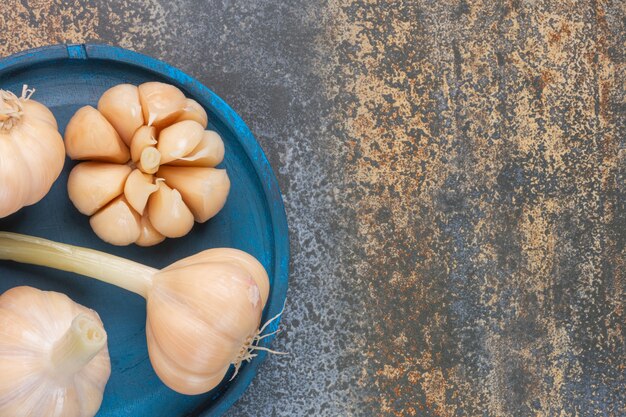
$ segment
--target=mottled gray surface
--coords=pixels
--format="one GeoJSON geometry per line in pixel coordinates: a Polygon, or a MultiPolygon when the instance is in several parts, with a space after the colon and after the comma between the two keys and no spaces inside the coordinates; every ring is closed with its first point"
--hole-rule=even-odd
{"type": "Polygon", "coordinates": [[[160,58],[195,76],[229,103],[249,125],[270,158],[282,188],[291,230],[292,272],[283,332],[274,345],[291,355],[270,358],[230,415],[274,416],[483,415],[495,416],[626,415],[626,381],[624,256],[626,218],[624,214],[625,98],[625,3],[620,1],[364,1],[214,1],[119,0],[107,1],[12,1],[0,17],[0,55],[50,43],[89,41],[116,44],[160,58]]]}

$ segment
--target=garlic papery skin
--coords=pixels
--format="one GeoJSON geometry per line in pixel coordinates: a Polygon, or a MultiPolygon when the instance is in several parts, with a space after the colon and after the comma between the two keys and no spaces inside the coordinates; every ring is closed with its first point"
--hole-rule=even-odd
{"type": "Polygon", "coordinates": [[[50,111],[43,105],[34,101],[30,98],[34,91],[24,88],[21,98],[6,90],[0,90],[0,218],[10,215],[22,208],[40,201],[49,191],[52,185],[61,173],[65,160],[65,150],[62,138],[58,132],[56,120],[50,111]]]}
{"type": "Polygon", "coordinates": [[[130,153],[128,148],[124,143],[114,128],[104,116],[97,110],[90,106],[85,106],[77,111],[70,120],[66,128],[65,135],[65,144],[67,153],[70,158],[74,160],[93,160],[117,163],[126,163],[130,158],[130,153]]]}
{"type": "Polygon", "coordinates": [[[138,89],[136,86],[128,84],[120,84],[109,89],[101,96],[97,107],[99,112],[108,120],[118,133],[126,145],[130,146],[134,134],[144,123],[142,108],[140,102],[138,89]]]}
{"type": "Polygon", "coordinates": [[[107,336],[97,313],[74,302],[63,294],[40,290],[30,287],[17,287],[7,291],[0,296],[0,349],[0,416],[15,417],[27,416],[64,417],[93,417],[100,407],[105,387],[111,371],[107,345],[107,336]]]}
{"type": "MultiPolygon", "coordinates": [[[[252,256],[243,252],[226,249],[210,249],[179,261],[160,271],[125,259],[84,248],[62,244],[38,238],[0,231],[0,259],[10,260],[51,267],[81,274],[120,286],[144,297],[147,301],[146,334],[150,359],[157,374],[166,385],[180,393],[192,395],[207,392],[219,384],[231,364],[238,368],[242,360],[250,358],[251,340],[258,339],[261,316],[265,303],[269,280],[262,265],[252,256]]],[[[266,348],[251,347],[260,350],[266,348]]]]}
{"type": "Polygon", "coordinates": [[[230,190],[230,181],[225,170],[210,168],[182,167],[162,166],[156,175],[161,178],[165,179],[167,184],[178,191],[182,197],[185,203],[193,214],[196,222],[203,223],[215,215],[223,208],[230,190]]]}
{"type": "Polygon", "coordinates": [[[144,118],[144,123],[149,126],[154,126],[158,128],[168,125],[175,121],[184,110],[187,105],[186,98],[182,92],[177,87],[167,84],[159,82],[147,82],[138,87],[140,102],[142,107],[144,118]]]}

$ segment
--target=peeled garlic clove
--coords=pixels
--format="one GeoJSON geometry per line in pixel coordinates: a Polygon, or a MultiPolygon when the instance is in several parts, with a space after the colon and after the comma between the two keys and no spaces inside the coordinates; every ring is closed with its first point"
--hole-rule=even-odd
{"type": "Polygon", "coordinates": [[[144,124],[144,119],[137,86],[128,84],[121,84],[113,87],[106,91],[101,97],[98,103],[98,109],[103,116],[111,123],[126,145],[130,146],[135,131],[144,124]]]}
{"type": "Polygon", "coordinates": [[[167,84],[159,82],[147,82],[138,87],[140,102],[143,110],[144,122],[145,124],[159,128],[167,125],[175,121],[184,110],[186,106],[186,98],[182,92],[177,87],[167,84]]]}
{"type": "Polygon", "coordinates": [[[124,196],[120,196],[108,205],[99,211],[90,218],[90,224],[95,233],[103,240],[113,245],[122,246],[128,245],[136,241],[139,237],[141,233],[140,225],[141,221],[140,215],[131,208],[124,196]]]}
{"type": "Polygon", "coordinates": [[[227,174],[225,170],[210,168],[180,167],[161,166],[157,174],[160,178],[164,178],[167,184],[179,191],[184,201],[194,215],[195,221],[202,223],[214,216],[222,209],[226,201],[230,187],[230,182],[227,174]]]}
{"type": "Polygon", "coordinates": [[[157,144],[156,135],[156,129],[152,126],[141,126],[135,133],[132,139],[130,147],[131,157],[132,161],[136,163],[140,160],[142,152],[149,147],[153,147],[157,144]]]}
{"type": "Polygon", "coordinates": [[[169,165],[178,166],[214,167],[221,163],[224,157],[225,150],[223,141],[217,132],[211,131],[205,131],[200,142],[193,151],[186,156],[170,162],[169,165]]]}
{"type": "Polygon", "coordinates": [[[99,111],[90,106],[85,106],[77,111],[67,126],[65,134],[65,144],[67,153],[70,158],[74,160],[82,160],[86,159],[109,162],[120,163],[124,163],[128,161],[130,157],[130,152],[114,128],[99,111]]]}
{"type": "Polygon", "coordinates": [[[101,406],[105,387],[111,372],[110,360],[107,345],[107,336],[100,319],[96,312],[74,302],[63,294],[50,291],[41,291],[31,287],[22,286],[10,289],[0,296],[0,328],[2,332],[0,339],[0,367],[2,371],[0,381],[0,416],[10,417],[29,416],[93,417],[101,406]]]}
{"type": "Polygon", "coordinates": [[[162,130],[159,134],[157,148],[161,154],[161,164],[166,164],[187,155],[195,149],[203,138],[204,132],[203,126],[194,121],[186,120],[172,125],[162,130]]]}
{"type": "Polygon", "coordinates": [[[139,246],[147,247],[155,245],[162,242],[166,238],[157,231],[151,223],[149,219],[148,211],[145,209],[143,215],[141,219],[141,232],[140,236],[135,243],[139,246]]]}
{"type": "Polygon", "coordinates": [[[70,173],[67,186],[70,200],[79,211],[84,214],[90,216],[114,199],[122,194],[124,190],[124,185],[131,171],[131,167],[124,165],[96,162],[84,162],[75,166],[70,173]]]}
{"type": "Polygon", "coordinates": [[[177,122],[187,120],[192,120],[197,122],[202,125],[205,130],[208,123],[208,117],[206,112],[202,106],[196,101],[191,99],[187,99],[185,108],[176,121],[177,122]]]}
{"type": "Polygon", "coordinates": [[[149,198],[148,205],[149,219],[155,229],[164,236],[172,238],[184,236],[193,228],[194,216],[184,202],[179,192],[168,187],[162,179],[158,179],[157,184],[160,188],[149,198]]]}
{"type": "Polygon", "coordinates": [[[145,174],[136,168],[127,178],[124,188],[124,194],[128,202],[139,214],[143,215],[148,199],[152,193],[156,191],[158,187],[153,181],[153,175],[145,174]]]}

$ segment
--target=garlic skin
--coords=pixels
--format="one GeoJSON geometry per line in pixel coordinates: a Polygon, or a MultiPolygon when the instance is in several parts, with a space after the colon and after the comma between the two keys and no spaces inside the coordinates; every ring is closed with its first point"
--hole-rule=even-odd
{"type": "Polygon", "coordinates": [[[61,173],[65,160],[65,148],[54,117],[46,107],[30,98],[34,91],[25,87],[21,97],[4,90],[0,90],[0,185],[0,218],[13,214],[23,207],[34,204],[42,199],[49,191],[52,185],[61,173]]]}
{"type": "MultiPolygon", "coordinates": [[[[70,199],[81,213],[92,216],[90,223],[94,231],[100,238],[113,245],[126,245],[134,243],[140,246],[156,245],[166,238],[182,237],[191,231],[194,222],[203,223],[217,214],[224,206],[230,190],[230,182],[226,170],[214,168],[223,161],[225,150],[224,143],[217,132],[205,130],[208,123],[207,113],[198,102],[186,98],[177,87],[157,82],[149,82],[136,87],[129,84],[122,84],[107,90],[99,100],[98,110],[88,106],[79,109],[69,122],[65,137],[68,155],[73,159],[90,160],[74,166],[68,181],[68,192],[70,199]]],[[[43,119],[47,118],[44,109],[36,109],[43,119]]]]}
{"type": "Polygon", "coordinates": [[[167,386],[183,394],[193,395],[207,392],[219,384],[232,364],[237,370],[242,362],[251,359],[254,350],[269,350],[254,344],[261,339],[259,326],[270,285],[268,276],[263,267],[253,256],[239,250],[222,248],[207,250],[181,260],[163,269],[159,270],[111,255],[84,248],[62,244],[39,238],[0,231],[0,258],[75,272],[109,283],[139,294],[147,300],[146,335],[150,360],[157,374],[167,386]]]}
{"type": "Polygon", "coordinates": [[[111,372],[109,353],[106,345],[107,336],[97,313],[74,302],[65,295],[56,292],[42,291],[29,287],[16,287],[0,295],[0,367],[2,374],[0,381],[0,416],[93,417],[100,407],[105,387],[111,372]]]}
{"type": "Polygon", "coordinates": [[[246,270],[230,264],[219,262],[208,262],[175,268],[169,267],[155,275],[154,284],[147,297],[148,316],[146,326],[149,354],[155,372],[171,388],[178,392],[190,395],[203,393],[213,388],[223,379],[231,364],[236,362],[241,350],[248,338],[252,338],[259,327],[263,306],[258,285],[246,270]],[[194,287],[195,291],[189,291],[188,287],[194,287]]]}

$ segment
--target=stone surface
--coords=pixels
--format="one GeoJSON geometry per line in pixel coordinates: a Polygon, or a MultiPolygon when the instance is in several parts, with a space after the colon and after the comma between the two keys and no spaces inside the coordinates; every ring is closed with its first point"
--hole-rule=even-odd
{"type": "Polygon", "coordinates": [[[195,76],[227,101],[243,117],[264,148],[280,180],[291,228],[292,270],[284,327],[274,346],[291,354],[267,360],[249,390],[228,415],[277,416],[527,416],[626,416],[625,271],[626,216],[625,3],[617,0],[565,1],[408,0],[216,1],[122,0],[100,1],[5,0],[0,15],[0,56],[51,43],[96,42],[119,45],[160,58],[195,76]]]}

